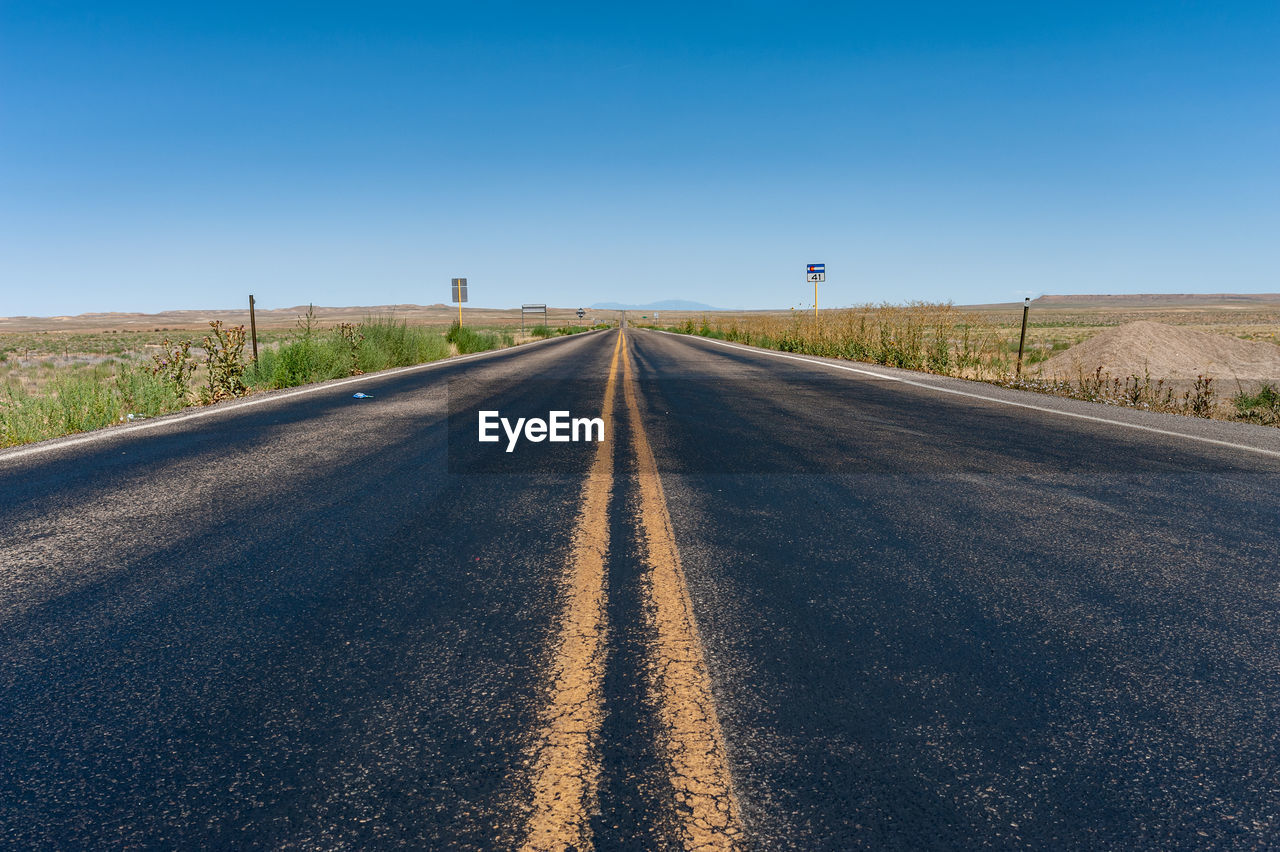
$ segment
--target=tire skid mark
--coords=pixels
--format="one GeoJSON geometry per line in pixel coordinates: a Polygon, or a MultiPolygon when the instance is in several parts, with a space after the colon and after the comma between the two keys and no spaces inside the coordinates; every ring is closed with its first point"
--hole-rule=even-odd
{"type": "Polygon", "coordinates": [[[743,836],[740,808],[734,792],[723,737],[710,686],[710,680],[656,462],[642,423],[633,381],[630,352],[623,344],[623,387],[638,472],[640,504],[637,533],[648,568],[650,616],[656,638],[647,673],[660,713],[660,723],[673,791],[685,850],[733,850],[741,847],[743,836]]]}
{"type": "Polygon", "coordinates": [[[532,797],[521,849],[530,852],[561,852],[569,847],[584,851],[593,847],[588,818],[597,805],[599,773],[598,740],[603,718],[603,676],[605,671],[607,634],[605,565],[609,550],[609,507],[614,481],[613,414],[622,339],[620,332],[609,369],[602,410],[605,421],[604,441],[600,442],[582,490],[581,507],[575,523],[570,556],[562,585],[567,597],[556,635],[551,673],[552,693],[543,728],[532,749],[532,797]]]}

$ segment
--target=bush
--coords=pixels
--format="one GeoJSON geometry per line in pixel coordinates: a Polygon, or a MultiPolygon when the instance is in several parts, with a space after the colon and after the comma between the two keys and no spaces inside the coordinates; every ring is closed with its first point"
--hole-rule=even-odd
{"type": "Polygon", "coordinates": [[[185,340],[175,343],[165,338],[162,344],[163,353],[152,355],[153,363],[151,371],[169,390],[177,403],[184,404],[190,392],[189,381],[196,368],[196,364],[191,360],[190,351],[192,340],[185,340]]]}
{"type": "Polygon", "coordinates": [[[31,395],[19,385],[9,385],[0,404],[0,446],[11,446],[104,427],[130,419],[130,415],[154,416],[179,409],[183,405],[174,396],[169,385],[146,368],[130,367],[105,373],[99,370],[63,374],[53,379],[41,395],[31,395]]]}
{"type": "Polygon", "coordinates": [[[441,334],[418,327],[409,327],[405,321],[397,321],[391,317],[366,318],[358,329],[365,339],[360,343],[359,366],[365,372],[434,361],[447,356],[451,353],[446,339],[441,334]]]}
{"type": "Polygon", "coordinates": [[[361,345],[364,339],[364,335],[355,324],[343,322],[336,327],[338,338],[342,345],[343,353],[349,360],[349,367],[350,375],[358,375],[364,372],[359,365],[359,354],[361,345]]]}
{"type": "Polygon", "coordinates": [[[1212,385],[1213,379],[1202,375],[1197,377],[1193,390],[1184,393],[1184,404],[1185,412],[1193,416],[1207,418],[1211,417],[1216,404],[1216,391],[1212,385]]]}
{"type": "Polygon", "coordinates": [[[120,401],[120,415],[126,418],[130,414],[140,415],[149,417],[181,409],[187,405],[187,396],[175,397],[170,385],[144,368],[123,368],[114,375],[114,390],[120,401]]]}
{"type": "Polygon", "coordinates": [[[293,339],[276,348],[262,350],[258,363],[248,372],[249,379],[254,386],[264,388],[283,388],[396,367],[409,366],[440,359],[450,354],[449,346],[441,335],[388,317],[369,318],[357,325],[344,323],[326,331],[319,330],[311,323],[302,321],[293,339]]]}
{"type": "Polygon", "coordinates": [[[208,404],[245,395],[249,392],[244,380],[247,366],[243,359],[243,349],[247,338],[244,325],[225,328],[221,320],[209,322],[213,336],[205,336],[206,364],[208,369],[207,384],[201,391],[202,402],[208,404]]]}
{"type": "Polygon", "coordinates": [[[455,323],[450,328],[446,335],[446,340],[454,345],[460,354],[468,354],[492,350],[504,345],[512,345],[514,341],[510,333],[497,333],[490,331],[478,331],[470,327],[460,326],[455,323]]]}
{"type": "Polygon", "coordinates": [[[1264,384],[1256,394],[1248,394],[1241,389],[1232,399],[1236,409],[1235,419],[1265,425],[1280,426],[1280,392],[1270,384],[1264,384]]]}
{"type": "Polygon", "coordinates": [[[264,361],[262,368],[271,375],[270,385],[279,388],[291,387],[338,377],[345,374],[341,354],[333,347],[318,339],[302,339],[288,342],[279,347],[273,354],[274,358],[264,361]]]}

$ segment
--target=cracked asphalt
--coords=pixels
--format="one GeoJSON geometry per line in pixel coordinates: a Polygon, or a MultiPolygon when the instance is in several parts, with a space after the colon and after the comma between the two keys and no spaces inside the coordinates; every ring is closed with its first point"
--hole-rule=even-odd
{"type": "MultiPolygon", "coordinates": [[[[710,690],[713,739],[721,745],[735,804],[727,849],[1265,849],[1280,846],[1280,459],[1280,431],[1125,411],[862,365],[791,358],[632,328],[626,330],[636,415],[614,402],[612,483],[602,529],[600,713],[592,716],[583,844],[601,849],[685,848],[695,816],[673,790],[673,699],[653,672],[672,605],[692,613],[674,645],[710,690]]],[[[475,440],[479,407],[513,416],[600,415],[619,331],[588,334],[256,401],[0,455],[0,847],[31,848],[513,849],[528,841],[536,747],[555,693],[551,670],[595,444],[520,444],[514,453],[475,440]]],[[[720,789],[697,777],[679,779],[689,789],[720,789]]]]}

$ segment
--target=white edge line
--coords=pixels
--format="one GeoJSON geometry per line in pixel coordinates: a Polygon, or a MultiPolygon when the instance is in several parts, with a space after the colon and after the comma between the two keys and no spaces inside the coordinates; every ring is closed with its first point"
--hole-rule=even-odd
{"type": "MultiPolygon", "coordinates": [[[[0,463],[144,431],[269,403],[357,383],[375,381],[392,376],[446,366],[469,360],[522,350],[541,344],[574,339],[580,335],[569,335],[564,337],[548,338],[484,352],[453,356],[421,364],[389,369],[368,374],[309,385],[278,393],[253,397],[235,402],[212,405],[146,422],[103,427],[74,438],[53,438],[29,446],[0,450],[0,463]]],[[[595,330],[581,334],[589,335],[595,330]]]]}
{"type": "Polygon", "coordinates": [[[804,357],[762,348],[746,346],[695,335],[683,335],[656,329],[648,329],[680,338],[694,339],[725,347],[864,375],[947,394],[959,396],[1066,417],[1123,427],[1161,435],[1185,439],[1273,457],[1280,458],[1280,452],[1211,438],[1204,437],[1101,417],[997,398],[971,392],[943,387],[864,369],[804,357]]]}

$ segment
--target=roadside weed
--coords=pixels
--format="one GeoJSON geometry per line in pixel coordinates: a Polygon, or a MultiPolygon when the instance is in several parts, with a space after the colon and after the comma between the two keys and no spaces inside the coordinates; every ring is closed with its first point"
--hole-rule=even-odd
{"type": "Polygon", "coordinates": [[[1242,421],[1274,426],[1280,425],[1280,392],[1272,384],[1265,384],[1255,393],[1250,395],[1241,388],[1232,399],[1235,409],[1235,418],[1242,421]]]}

